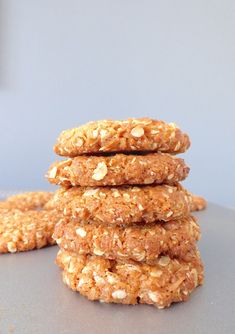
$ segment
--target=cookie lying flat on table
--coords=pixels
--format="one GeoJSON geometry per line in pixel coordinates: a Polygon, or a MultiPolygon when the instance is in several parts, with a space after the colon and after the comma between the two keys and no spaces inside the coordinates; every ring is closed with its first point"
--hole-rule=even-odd
{"type": "Polygon", "coordinates": [[[96,256],[74,255],[71,253],[63,251],[59,251],[57,258],[57,263],[63,270],[63,281],[72,289],[79,292],[91,300],[98,300],[109,303],[135,304],[139,303],[152,304],[159,308],[169,307],[171,303],[176,302],[185,301],[189,298],[189,294],[199,285],[203,283],[203,266],[198,252],[189,253],[186,260],[171,259],[167,256],[160,257],[157,264],[153,266],[134,262],[125,263],[109,260],[96,256]]]}
{"type": "Polygon", "coordinates": [[[189,167],[185,164],[184,160],[168,154],[154,153],[153,154],[139,155],[134,155],[116,154],[112,156],[94,156],[90,157],[86,156],[81,156],[52,164],[47,175],[49,182],[65,186],[105,186],[141,184],[172,184],[184,180],[187,176],[189,172],[189,167]]]}
{"type": "Polygon", "coordinates": [[[204,210],[207,206],[207,201],[202,197],[192,194],[191,193],[192,198],[191,209],[191,211],[199,211],[204,210]]]}
{"type": "Polygon", "coordinates": [[[108,226],[96,224],[68,222],[62,220],[56,225],[53,237],[61,249],[78,254],[83,255],[91,254],[104,257],[109,259],[143,261],[150,264],[155,264],[159,256],[165,254],[171,257],[184,258],[189,251],[196,248],[196,242],[200,237],[200,229],[195,218],[189,216],[179,220],[155,224],[151,225],[123,227],[117,226],[108,226]]]}
{"type": "Polygon", "coordinates": [[[12,209],[18,209],[22,211],[26,211],[31,210],[40,209],[52,198],[53,194],[52,192],[36,191],[38,192],[27,192],[15,195],[13,195],[9,197],[5,200],[4,201],[0,201],[0,210],[2,209],[6,210],[7,209],[11,210],[12,209]]]}
{"type": "Polygon", "coordinates": [[[97,188],[83,187],[74,187],[67,189],[60,188],[55,194],[49,204],[63,211],[64,215],[70,219],[74,219],[80,222],[85,222],[89,221],[101,224],[114,224],[119,225],[141,223],[152,223],[158,221],[169,221],[175,219],[179,219],[185,216],[189,215],[191,203],[191,197],[183,187],[179,185],[173,186],[164,185],[154,186],[146,186],[140,187],[124,186],[116,188],[101,187],[97,188]]]}
{"type": "Polygon", "coordinates": [[[56,244],[51,234],[53,234],[55,225],[61,218],[60,214],[55,210],[45,210],[44,206],[52,196],[52,194],[40,192],[32,192],[10,197],[10,198],[5,201],[0,202],[0,253],[5,253],[9,252],[12,253],[31,250],[44,247],[44,246],[56,244]]]}
{"type": "Polygon", "coordinates": [[[106,120],[91,122],[79,127],[63,131],[60,135],[54,148],[55,153],[64,156],[72,157],[84,154],[90,153],[92,154],[104,152],[120,152],[147,151],[173,153],[181,153],[187,150],[190,145],[190,141],[188,135],[182,132],[175,124],[146,118],[134,119],[135,118],[122,121],[106,120]]]}

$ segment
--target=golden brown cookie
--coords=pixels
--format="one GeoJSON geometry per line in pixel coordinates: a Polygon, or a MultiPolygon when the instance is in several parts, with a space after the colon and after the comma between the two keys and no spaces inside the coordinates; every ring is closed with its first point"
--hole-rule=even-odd
{"type": "Polygon", "coordinates": [[[192,196],[191,211],[199,211],[204,210],[207,206],[207,201],[202,197],[192,194],[191,194],[192,196]]]}
{"type": "Polygon", "coordinates": [[[22,211],[25,211],[38,209],[43,208],[44,205],[52,198],[53,194],[52,192],[36,191],[38,192],[27,192],[15,195],[9,197],[5,200],[4,201],[0,201],[0,210],[2,209],[6,210],[7,209],[11,210],[12,209],[18,209],[22,211]]]}
{"type": "Polygon", "coordinates": [[[124,186],[116,188],[102,187],[97,188],[83,187],[73,187],[69,189],[59,189],[55,194],[52,200],[52,205],[63,211],[64,215],[70,219],[74,219],[80,222],[92,222],[100,224],[116,224],[116,225],[144,223],[152,223],[160,220],[165,221],[169,221],[175,219],[179,219],[185,216],[189,215],[191,203],[191,197],[183,187],[179,185],[175,186],[160,185],[158,186],[144,186],[140,187],[124,186]]]}
{"type": "Polygon", "coordinates": [[[74,157],[80,155],[89,153],[90,154],[105,152],[140,152],[147,151],[173,153],[181,153],[187,150],[190,145],[190,141],[188,135],[182,132],[175,124],[171,123],[168,124],[162,121],[155,120],[148,118],[133,119],[135,118],[122,121],[106,120],[91,122],[79,127],[63,131],[60,135],[54,148],[55,153],[64,156],[74,157]]]}
{"type": "Polygon", "coordinates": [[[154,153],[153,154],[141,155],[132,155],[116,154],[112,156],[94,156],[90,157],[86,156],[81,156],[52,164],[47,175],[49,182],[65,186],[108,186],[127,185],[154,184],[174,184],[185,179],[189,172],[189,167],[185,164],[184,160],[168,154],[154,153]]]}
{"type": "Polygon", "coordinates": [[[140,226],[142,225],[125,227],[102,225],[96,224],[68,222],[62,220],[56,226],[55,231],[53,236],[57,243],[61,249],[81,255],[91,254],[104,257],[109,259],[142,261],[151,264],[155,263],[160,255],[168,255],[172,257],[184,258],[189,251],[196,248],[196,242],[200,237],[200,229],[194,217],[189,216],[179,220],[162,223],[140,226]]]}
{"type": "Polygon", "coordinates": [[[59,251],[57,258],[57,264],[64,269],[63,274],[64,283],[74,290],[79,292],[91,300],[98,300],[109,303],[135,304],[139,303],[148,304],[152,304],[159,308],[169,307],[172,302],[186,301],[189,297],[190,293],[199,285],[203,283],[203,266],[198,252],[190,253],[186,260],[171,259],[167,256],[160,257],[157,264],[153,266],[133,262],[127,263],[123,263],[112,260],[108,260],[98,256],[75,255],[64,251],[59,251]]]}
{"type": "Polygon", "coordinates": [[[33,249],[55,244],[55,242],[52,236],[54,229],[56,223],[60,220],[61,216],[55,209],[45,210],[44,206],[51,197],[52,195],[48,193],[31,192],[10,197],[5,201],[1,201],[0,218],[0,253],[27,251],[33,249]]]}

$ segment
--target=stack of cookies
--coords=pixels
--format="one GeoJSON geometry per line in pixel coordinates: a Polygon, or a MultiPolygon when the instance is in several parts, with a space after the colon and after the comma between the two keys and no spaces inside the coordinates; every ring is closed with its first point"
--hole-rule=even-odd
{"type": "Polygon", "coordinates": [[[54,163],[49,169],[48,178],[51,183],[62,185],[53,198],[51,205],[56,206],[59,211],[63,211],[64,219],[56,225],[54,237],[60,248],[57,258],[57,263],[63,270],[63,281],[71,288],[92,300],[127,304],[146,303],[162,308],[169,306],[173,302],[186,301],[193,290],[203,282],[203,267],[196,243],[200,236],[200,230],[195,218],[190,214],[192,206],[192,196],[178,183],[187,177],[189,169],[182,158],[177,158],[175,154],[185,152],[190,144],[189,137],[173,124],[143,118],[145,119],[129,119],[125,121],[102,121],[92,122],[80,127],[62,132],[54,148],[57,154],[69,157],[67,160],[54,163]]]}

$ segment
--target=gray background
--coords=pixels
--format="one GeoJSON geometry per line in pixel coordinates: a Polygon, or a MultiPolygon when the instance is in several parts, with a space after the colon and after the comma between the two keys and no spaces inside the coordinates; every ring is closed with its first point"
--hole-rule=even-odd
{"type": "Polygon", "coordinates": [[[191,175],[186,184],[192,191],[202,194],[212,201],[229,206],[235,206],[234,189],[235,151],[234,147],[235,105],[234,97],[235,81],[235,2],[226,0],[164,1],[117,1],[39,0],[0,0],[0,149],[1,153],[0,174],[0,189],[36,189],[49,187],[43,176],[48,166],[55,158],[51,148],[59,132],[63,129],[75,126],[93,119],[114,118],[120,119],[132,116],[148,116],[175,122],[190,134],[193,144],[191,150],[184,156],[192,168],[191,175]]]}

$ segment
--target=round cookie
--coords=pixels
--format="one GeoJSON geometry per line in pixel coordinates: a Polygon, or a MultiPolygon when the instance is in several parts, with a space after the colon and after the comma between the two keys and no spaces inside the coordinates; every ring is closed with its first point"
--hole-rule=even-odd
{"type": "Polygon", "coordinates": [[[63,131],[60,135],[54,148],[55,153],[64,156],[74,157],[83,154],[94,154],[104,152],[137,152],[150,151],[154,152],[179,153],[185,152],[190,145],[190,141],[188,135],[182,132],[175,124],[171,123],[168,124],[162,121],[155,120],[148,118],[133,119],[133,118],[123,121],[106,120],[91,122],[79,127],[63,131]]]}
{"type": "Polygon", "coordinates": [[[150,184],[174,184],[185,179],[189,172],[189,167],[185,164],[184,160],[168,154],[152,153],[153,154],[141,155],[134,155],[116,154],[112,156],[94,156],[90,157],[86,156],[80,156],[70,159],[52,164],[47,175],[49,181],[53,184],[58,184],[66,187],[71,186],[108,186],[127,185],[150,184]]]}
{"type": "Polygon", "coordinates": [[[42,208],[48,201],[52,198],[53,194],[52,192],[36,191],[38,192],[27,192],[15,195],[9,197],[5,200],[4,201],[0,201],[0,210],[4,209],[5,210],[17,209],[23,211],[33,210],[42,208]]]}
{"type": "Polygon", "coordinates": [[[63,274],[63,281],[72,289],[79,292],[91,300],[98,300],[109,303],[135,304],[139,303],[148,304],[152,304],[159,308],[169,307],[172,302],[186,301],[189,297],[190,293],[199,285],[203,284],[203,266],[198,252],[190,253],[186,260],[171,259],[167,256],[160,257],[157,264],[153,266],[134,262],[124,263],[106,259],[96,256],[75,255],[60,250],[57,257],[57,264],[64,269],[63,274]]]}
{"type": "Polygon", "coordinates": [[[13,253],[22,251],[26,251],[46,246],[56,244],[52,236],[54,229],[56,223],[60,220],[61,216],[56,210],[45,210],[44,206],[49,198],[51,198],[51,194],[45,193],[43,196],[43,193],[31,192],[33,193],[21,194],[13,197],[13,196],[5,201],[1,202],[0,217],[0,253],[6,253],[8,252],[13,253]]]}
{"type": "Polygon", "coordinates": [[[199,211],[204,210],[207,206],[207,201],[202,197],[192,194],[191,193],[192,198],[191,209],[191,211],[199,211]]]}
{"type": "Polygon", "coordinates": [[[164,254],[170,257],[184,258],[189,251],[196,248],[196,242],[200,237],[200,229],[194,217],[189,216],[179,220],[155,224],[151,225],[122,227],[123,226],[112,226],[95,224],[70,222],[62,221],[56,225],[53,237],[61,249],[81,255],[85,255],[90,254],[100,256],[109,259],[129,261],[127,260],[141,261],[150,264],[155,264],[159,256],[164,254]]]}
{"type": "Polygon", "coordinates": [[[67,189],[60,188],[55,194],[52,200],[52,205],[63,211],[65,217],[81,222],[88,222],[102,224],[116,224],[116,225],[144,223],[153,223],[157,221],[168,221],[181,218],[190,214],[191,197],[183,187],[179,185],[173,186],[164,185],[154,186],[146,186],[140,187],[124,186],[116,188],[102,187],[95,188],[83,187],[74,187],[67,189]]]}

